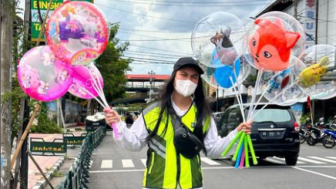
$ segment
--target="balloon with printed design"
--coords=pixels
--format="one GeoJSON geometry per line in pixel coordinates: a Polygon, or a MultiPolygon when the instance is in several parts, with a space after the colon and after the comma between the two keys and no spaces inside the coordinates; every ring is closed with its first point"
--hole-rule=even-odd
{"type": "Polygon", "coordinates": [[[221,67],[208,67],[204,65],[201,65],[202,69],[204,70],[204,74],[201,76],[205,82],[206,82],[211,86],[215,88],[222,89],[229,89],[235,86],[239,85],[246,79],[250,72],[251,68],[251,67],[244,59],[240,58],[238,58],[233,64],[229,65],[225,65],[221,67]]]}
{"type": "Polygon", "coordinates": [[[55,10],[48,19],[46,29],[46,34],[47,42],[51,47],[57,58],[71,65],[86,65],[97,59],[102,54],[106,47],[109,34],[107,24],[102,13],[91,3],[78,1],[69,1],[64,3],[55,10]]]}
{"type": "Polygon", "coordinates": [[[244,50],[244,43],[245,27],[242,21],[236,16],[232,14],[227,12],[222,11],[220,12],[215,12],[207,16],[198,22],[195,27],[192,33],[191,42],[194,58],[198,60],[201,63],[208,67],[221,67],[227,65],[232,65],[235,61],[241,55],[244,50]]]}
{"type": "Polygon", "coordinates": [[[253,59],[253,62],[259,70],[268,71],[279,71],[289,68],[290,58],[292,50],[301,36],[300,33],[293,32],[293,28],[280,18],[274,17],[266,17],[264,18],[259,18],[254,21],[254,26],[250,30],[247,38],[248,49],[250,54],[253,59]]]}
{"type": "Polygon", "coordinates": [[[98,94],[93,86],[96,83],[98,87],[99,85],[103,88],[104,85],[102,75],[94,64],[95,63],[92,63],[86,66],[74,66],[72,67],[73,75],[73,81],[70,87],[69,88],[68,92],[77,97],[85,99],[91,99],[98,96],[100,95],[98,94]]]}
{"type": "Polygon", "coordinates": [[[33,48],[23,55],[18,65],[17,74],[18,80],[21,87],[23,91],[31,97],[37,100],[46,101],[51,101],[56,99],[62,96],[66,93],[72,82],[72,73],[69,65],[57,59],[51,50],[49,46],[40,46],[33,48]]]}
{"type": "Polygon", "coordinates": [[[260,82],[258,87],[266,99],[271,102],[282,106],[286,106],[291,105],[297,103],[301,99],[306,97],[307,95],[303,92],[301,88],[297,83],[298,74],[306,67],[299,59],[294,56],[292,56],[290,60],[290,67],[284,70],[275,72],[272,71],[268,72],[263,72],[260,82]]]}

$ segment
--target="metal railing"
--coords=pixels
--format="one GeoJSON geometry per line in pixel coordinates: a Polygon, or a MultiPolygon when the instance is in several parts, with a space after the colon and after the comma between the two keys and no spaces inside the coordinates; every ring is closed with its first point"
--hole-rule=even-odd
{"type": "Polygon", "coordinates": [[[58,188],[59,189],[79,189],[88,188],[87,183],[89,183],[88,179],[89,177],[89,172],[88,170],[90,166],[90,161],[93,150],[99,145],[106,134],[106,128],[104,127],[100,127],[92,133],[88,134],[80,148],[80,152],[77,157],[74,163],[67,174],[65,175],[64,180],[58,188]]]}

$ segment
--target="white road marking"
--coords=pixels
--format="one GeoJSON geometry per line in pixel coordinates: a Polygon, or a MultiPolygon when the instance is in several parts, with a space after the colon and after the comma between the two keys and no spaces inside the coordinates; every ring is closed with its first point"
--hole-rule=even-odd
{"type": "Polygon", "coordinates": [[[308,159],[309,158],[298,157],[299,160],[312,163],[317,164],[326,164],[326,163],[314,160],[308,159]]]}
{"type": "Polygon", "coordinates": [[[92,167],[93,161],[94,160],[90,160],[89,169],[92,167]]]}
{"type": "Polygon", "coordinates": [[[111,168],[113,167],[113,163],[112,160],[102,160],[101,167],[102,169],[111,168]]]}
{"type": "Polygon", "coordinates": [[[221,164],[210,159],[205,157],[201,157],[201,161],[202,161],[210,165],[219,165],[221,164]]]}
{"type": "Polygon", "coordinates": [[[123,167],[126,168],[130,168],[134,167],[133,161],[130,159],[123,159],[122,162],[123,167]]]}
{"type": "Polygon", "coordinates": [[[267,158],[263,161],[268,161],[268,162],[280,164],[284,164],[284,162],[280,160],[277,160],[273,158],[267,158]]]}
{"type": "MultiPolygon", "coordinates": [[[[291,166],[293,167],[285,166],[264,166],[266,167],[258,166],[254,166],[247,169],[265,169],[288,168],[292,168],[306,170],[302,168],[330,168],[335,169],[336,167],[336,166],[323,166],[325,165],[319,166],[308,166],[302,165],[304,166],[291,166]]],[[[88,171],[91,173],[111,173],[130,172],[142,172],[146,169],[124,169],[120,170],[102,170],[88,171]]],[[[227,169],[235,169],[234,167],[230,166],[222,166],[220,167],[204,167],[201,169],[206,170],[210,170],[227,169]]],[[[326,175],[329,177],[331,176],[326,175]]],[[[334,178],[333,176],[332,178],[334,178]]]]}
{"type": "Polygon", "coordinates": [[[336,160],[331,160],[324,158],[313,156],[307,156],[310,158],[316,159],[322,161],[336,164],[336,160]]]}
{"type": "Polygon", "coordinates": [[[292,167],[295,169],[311,173],[321,176],[335,180],[336,180],[336,177],[335,177],[321,173],[309,170],[304,169],[299,167],[292,167]]]}
{"type": "MultiPolygon", "coordinates": [[[[273,158],[279,160],[284,162],[282,163],[285,163],[285,159],[283,158],[273,157],[273,158]]],[[[297,163],[298,164],[306,164],[306,163],[298,160],[297,163]]]]}
{"type": "Polygon", "coordinates": [[[142,162],[145,167],[147,166],[146,163],[147,159],[141,159],[142,162]]]}
{"type": "Polygon", "coordinates": [[[335,159],[336,161],[336,157],[330,156],[326,156],[326,158],[333,159],[335,159]]]}

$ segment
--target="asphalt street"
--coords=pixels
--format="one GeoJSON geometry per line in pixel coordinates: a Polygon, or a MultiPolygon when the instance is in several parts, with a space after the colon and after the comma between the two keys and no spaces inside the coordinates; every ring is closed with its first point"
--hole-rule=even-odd
{"type": "MultiPolygon", "coordinates": [[[[258,165],[243,169],[236,169],[232,167],[228,159],[214,160],[202,156],[202,164],[204,176],[204,189],[240,188],[277,189],[314,189],[318,188],[329,189],[336,189],[336,146],[332,149],[326,149],[320,143],[313,147],[306,144],[302,144],[298,164],[295,166],[286,166],[284,159],[276,158],[269,158],[259,161],[258,165]]],[[[120,148],[113,140],[111,132],[108,132],[102,143],[95,150],[92,157],[90,172],[89,187],[97,189],[141,189],[146,159],[146,148],[139,152],[131,152],[120,148]]]]}

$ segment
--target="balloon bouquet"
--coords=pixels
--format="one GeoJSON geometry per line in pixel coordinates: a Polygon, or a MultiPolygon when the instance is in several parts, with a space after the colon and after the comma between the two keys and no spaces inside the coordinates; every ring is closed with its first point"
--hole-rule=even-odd
{"type": "MultiPolygon", "coordinates": [[[[31,97],[37,100],[44,101],[51,101],[59,98],[68,92],[77,97],[85,99],[95,99],[105,108],[109,108],[103,90],[103,78],[99,71],[93,62],[102,54],[106,47],[108,40],[108,28],[102,12],[92,4],[87,2],[71,1],[67,1],[60,6],[52,13],[47,21],[46,28],[46,37],[48,45],[35,47],[25,53],[19,63],[17,76],[22,90],[31,97]]],[[[112,126],[117,135],[116,127],[114,123],[112,126]]]]}
{"type": "MultiPolygon", "coordinates": [[[[234,15],[226,12],[215,12],[204,18],[196,25],[193,31],[191,45],[196,59],[201,63],[205,73],[202,77],[210,86],[219,89],[232,90],[235,94],[239,105],[243,121],[251,120],[269,104],[273,103],[284,106],[292,105],[307,98],[307,95],[317,99],[326,99],[336,96],[336,83],[334,79],[336,75],[333,71],[336,67],[335,62],[336,52],[336,48],[332,46],[323,44],[310,47],[305,49],[306,44],[304,31],[299,21],[286,13],[274,11],[266,13],[255,19],[251,28],[247,30],[241,20],[234,15]],[[246,111],[243,105],[240,89],[242,83],[250,73],[251,67],[254,67],[258,72],[254,90],[252,94],[251,100],[246,111]],[[267,103],[256,111],[258,105],[263,97],[267,98],[267,103]],[[257,93],[261,96],[256,100],[257,93]]],[[[249,167],[249,153],[251,156],[254,164],[258,164],[254,151],[250,136],[240,131],[221,156],[225,156],[239,139],[237,147],[232,160],[236,162],[234,167],[238,168],[249,167]]]]}

